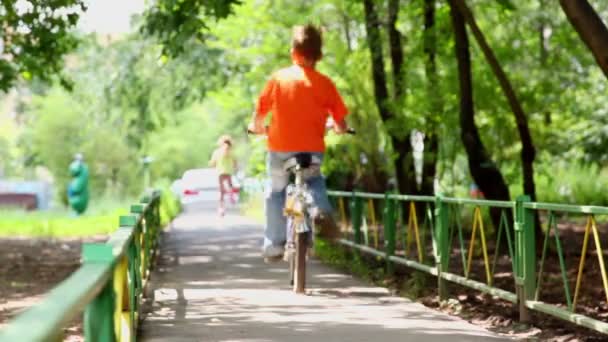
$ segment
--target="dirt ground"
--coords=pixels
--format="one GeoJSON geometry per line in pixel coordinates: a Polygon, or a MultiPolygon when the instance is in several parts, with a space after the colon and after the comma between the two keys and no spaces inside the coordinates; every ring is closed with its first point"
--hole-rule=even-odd
{"type": "MultiPolygon", "coordinates": [[[[453,283],[448,283],[449,300],[440,302],[436,290],[436,278],[416,271],[416,276],[412,270],[396,265],[395,276],[391,278],[375,278],[372,273],[372,282],[392,289],[396,293],[411,298],[427,306],[446,313],[460,317],[472,323],[506,336],[529,341],[573,342],[578,341],[587,342],[608,341],[606,336],[586,328],[577,326],[541,313],[532,312],[532,324],[526,325],[518,323],[519,314],[516,307],[511,303],[453,283]],[[421,288],[416,296],[412,296],[412,278],[416,278],[416,287],[421,288]]],[[[373,258],[365,258],[373,268],[384,268],[383,263],[373,258]]]]}
{"type": "MultiPolygon", "coordinates": [[[[106,239],[103,235],[95,238],[79,239],[42,239],[0,238],[0,328],[7,324],[9,320],[17,315],[25,309],[39,302],[45,293],[66,278],[80,266],[80,257],[82,242],[100,242],[106,239]]],[[[82,341],[81,320],[79,316],[65,331],[65,341],[82,341]]]]}
{"type": "MultiPolygon", "coordinates": [[[[450,294],[454,299],[446,303],[439,303],[436,294],[436,278],[428,277],[428,291],[419,291],[419,301],[429,306],[464,317],[468,320],[499,332],[530,340],[549,341],[608,341],[608,337],[541,313],[533,313],[533,326],[524,326],[518,323],[518,312],[510,303],[455,284],[450,283],[450,294]]],[[[589,316],[602,321],[608,320],[608,294],[605,293],[593,234],[590,234],[582,279],[575,312],[589,316]]],[[[585,231],[585,218],[580,216],[573,217],[564,216],[556,218],[560,243],[563,253],[566,276],[571,298],[574,296],[585,231]]],[[[565,289],[553,230],[549,237],[547,252],[540,283],[539,300],[567,309],[565,289]]],[[[496,266],[494,286],[511,292],[515,292],[511,261],[509,257],[503,254],[506,247],[504,245],[496,266]]],[[[478,232],[472,264],[470,278],[486,283],[486,276],[479,234],[478,232]]],[[[451,273],[464,275],[461,254],[457,235],[454,231],[449,269],[451,273]]],[[[402,269],[396,278],[385,281],[394,288],[411,296],[407,289],[412,270],[402,269]]],[[[608,223],[603,216],[597,225],[604,262],[608,265],[608,223]]],[[[425,249],[427,264],[432,265],[432,249],[427,232],[426,241],[422,238],[425,249]]],[[[494,259],[495,242],[493,237],[487,236],[488,254],[491,266],[494,259]]],[[[396,254],[403,255],[404,239],[401,235],[397,237],[396,254]]],[[[544,235],[538,243],[537,274],[539,270],[544,235]]],[[[470,241],[470,231],[464,230],[464,244],[467,254],[470,241]]],[[[416,259],[415,245],[413,245],[408,258],[416,259]]],[[[384,250],[381,227],[378,249],[384,250]]],[[[382,267],[382,263],[369,259],[374,266],[382,267]]],[[[547,225],[546,215],[541,217],[543,226],[547,225]]],[[[378,283],[384,281],[377,278],[378,283]]]]}
{"type": "MultiPolygon", "coordinates": [[[[501,300],[453,283],[449,283],[449,294],[454,299],[441,303],[438,299],[436,289],[436,278],[418,273],[416,287],[421,288],[416,295],[419,302],[442,311],[462,317],[471,322],[500,333],[533,341],[608,341],[608,337],[585,328],[557,319],[545,314],[532,312],[533,324],[528,326],[518,323],[518,312],[512,303],[501,300]]],[[[604,290],[595,245],[590,241],[576,311],[602,321],[608,317],[608,307],[604,290]]],[[[552,234],[544,266],[539,300],[566,308],[565,291],[553,236],[552,234]]],[[[573,297],[581,252],[584,230],[576,225],[565,225],[560,227],[560,239],[562,243],[569,289],[573,297]]],[[[396,276],[391,279],[374,279],[375,282],[382,283],[411,298],[412,269],[398,267],[396,276]]],[[[498,259],[494,281],[495,286],[511,292],[515,291],[514,281],[509,257],[503,256],[498,259]]],[[[476,255],[473,260],[470,278],[485,282],[485,270],[482,255],[476,255]]],[[[450,261],[450,272],[463,275],[460,249],[454,248],[450,261]]],[[[376,267],[383,268],[384,262],[369,258],[369,262],[376,267]]],[[[608,247],[608,243],[602,241],[602,248],[608,247]]],[[[608,237],[608,233],[601,233],[603,239],[608,237]]],[[[601,227],[601,231],[608,231],[608,227],[601,227]]],[[[604,259],[608,262],[608,255],[604,252],[604,259]]],[[[489,253],[490,263],[493,259],[493,254],[489,253]]]]}

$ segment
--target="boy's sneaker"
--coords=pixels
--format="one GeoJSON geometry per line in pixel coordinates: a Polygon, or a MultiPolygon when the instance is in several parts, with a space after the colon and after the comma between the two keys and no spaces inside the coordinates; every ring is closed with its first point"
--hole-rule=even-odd
{"type": "Polygon", "coordinates": [[[283,260],[284,255],[285,251],[284,247],[280,246],[267,246],[269,247],[265,247],[262,254],[264,258],[264,262],[268,264],[271,263],[279,262],[279,261],[283,260]]]}
{"type": "Polygon", "coordinates": [[[284,259],[283,256],[273,256],[271,257],[264,257],[264,263],[267,264],[271,264],[279,262],[283,260],[284,259]]]}
{"type": "Polygon", "coordinates": [[[329,240],[334,241],[340,238],[341,234],[340,229],[333,218],[330,214],[321,213],[314,218],[314,222],[316,233],[319,237],[329,240]]]}

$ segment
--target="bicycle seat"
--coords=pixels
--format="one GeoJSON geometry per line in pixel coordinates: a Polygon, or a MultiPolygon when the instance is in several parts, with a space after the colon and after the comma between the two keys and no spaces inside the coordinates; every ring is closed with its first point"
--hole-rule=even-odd
{"type": "Polygon", "coordinates": [[[317,156],[310,153],[298,153],[284,162],[283,166],[285,170],[289,171],[298,166],[302,169],[306,169],[312,166],[317,166],[321,165],[321,159],[317,156]]]}

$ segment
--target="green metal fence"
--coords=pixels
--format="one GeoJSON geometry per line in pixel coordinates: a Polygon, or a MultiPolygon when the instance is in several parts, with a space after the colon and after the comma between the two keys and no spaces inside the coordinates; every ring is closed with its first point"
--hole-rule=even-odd
{"type": "Polygon", "coordinates": [[[88,243],[83,245],[81,267],[47,294],[41,303],[32,307],[17,317],[0,332],[0,342],[26,341],[53,341],[62,339],[63,330],[67,324],[84,311],[83,320],[85,341],[135,341],[141,297],[150,273],[151,262],[157,252],[160,230],[160,192],[154,192],[142,198],[141,203],[132,205],[130,209],[131,214],[119,217],[119,227],[106,243],[88,243]]]}
{"type": "Polygon", "coordinates": [[[454,283],[492,295],[516,304],[522,321],[530,321],[529,310],[534,310],[608,334],[608,323],[575,312],[582,282],[589,237],[593,234],[605,297],[608,304],[608,278],[606,273],[600,236],[595,219],[596,215],[608,215],[608,207],[577,206],[530,202],[529,197],[522,196],[513,201],[498,201],[441,197],[330,191],[330,195],[339,212],[345,236],[340,242],[353,249],[384,258],[388,272],[393,272],[395,262],[432,275],[438,278],[438,292],[441,298],[448,298],[448,283],[454,283]],[[566,266],[562,245],[557,227],[558,213],[567,213],[585,216],[586,222],[581,254],[576,273],[566,266]],[[561,303],[549,303],[541,301],[542,291],[547,281],[543,282],[543,269],[547,257],[553,253],[559,261],[565,301],[561,303]],[[544,232],[542,253],[537,254],[537,245],[535,239],[535,214],[543,217],[544,232]],[[574,281],[576,285],[573,297],[569,286],[574,281]],[[551,240],[556,241],[550,252],[548,245],[551,240]]]}

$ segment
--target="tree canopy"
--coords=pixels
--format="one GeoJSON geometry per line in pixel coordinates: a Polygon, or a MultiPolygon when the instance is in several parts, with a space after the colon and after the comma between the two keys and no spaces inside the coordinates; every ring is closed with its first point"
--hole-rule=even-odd
{"type": "MultiPolygon", "coordinates": [[[[63,57],[74,49],[78,43],[72,32],[77,23],[82,11],[87,10],[83,0],[60,0],[56,1],[38,0],[19,1],[15,0],[2,0],[0,4],[0,21],[2,32],[0,36],[0,91],[8,91],[21,76],[27,80],[34,78],[48,80],[53,75],[62,73],[63,57]]],[[[66,86],[70,86],[70,81],[62,76],[61,80],[66,86]]]]}
{"type": "MultiPolygon", "coordinates": [[[[606,82],[595,53],[582,36],[584,29],[572,24],[572,12],[562,3],[540,0],[486,2],[469,0],[367,1],[327,0],[313,1],[181,1],[161,0],[152,2],[134,22],[133,33],[109,42],[96,36],[71,33],[75,17],[62,10],[64,47],[53,53],[55,66],[26,67],[27,57],[2,59],[14,76],[2,89],[9,89],[20,75],[48,80],[55,73],[76,85],[70,93],[51,83],[34,82],[21,86],[22,104],[17,107],[25,125],[19,140],[1,143],[13,147],[2,155],[25,168],[44,164],[59,173],[66,159],[45,148],[63,140],[92,156],[107,147],[108,151],[91,170],[102,189],[113,185],[126,189],[140,170],[139,159],[146,154],[156,156],[152,169],[157,179],[178,177],[186,168],[205,165],[216,138],[223,133],[234,134],[242,165],[252,174],[263,172],[263,142],[245,138],[244,127],[261,87],[274,70],[291,63],[289,53],[291,26],[310,22],[324,29],[324,58],[317,67],[335,81],[350,110],[349,123],[360,132],[356,138],[328,137],[329,146],[324,167],[331,186],[382,191],[392,184],[407,192],[465,195],[471,183],[484,183],[474,173],[492,166],[504,180],[503,197],[529,192],[533,184],[540,200],[579,202],[595,197],[594,204],[608,203],[608,196],[592,193],[592,181],[606,181],[608,134],[606,82]],[[470,56],[470,118],[462,121],[462,81],[455,46],[452,10],[463,15],[470,56]],[[466,146],[472,128],[478,133],[478,140],[466,146]],[[70,62],[65,69],[60,67],[67,52],[70,62]],[[63,130],[79,134],[52,134],[63,130]]],[[[593,25],[605,26],[608,4],[600,1],[587,2],[595,18],[593,25]]],[[[80,10],[78,1],[53,2],[54,7],[80,10]]],[[[489,188],[481,189],[493,196],[489,188]]]]}

